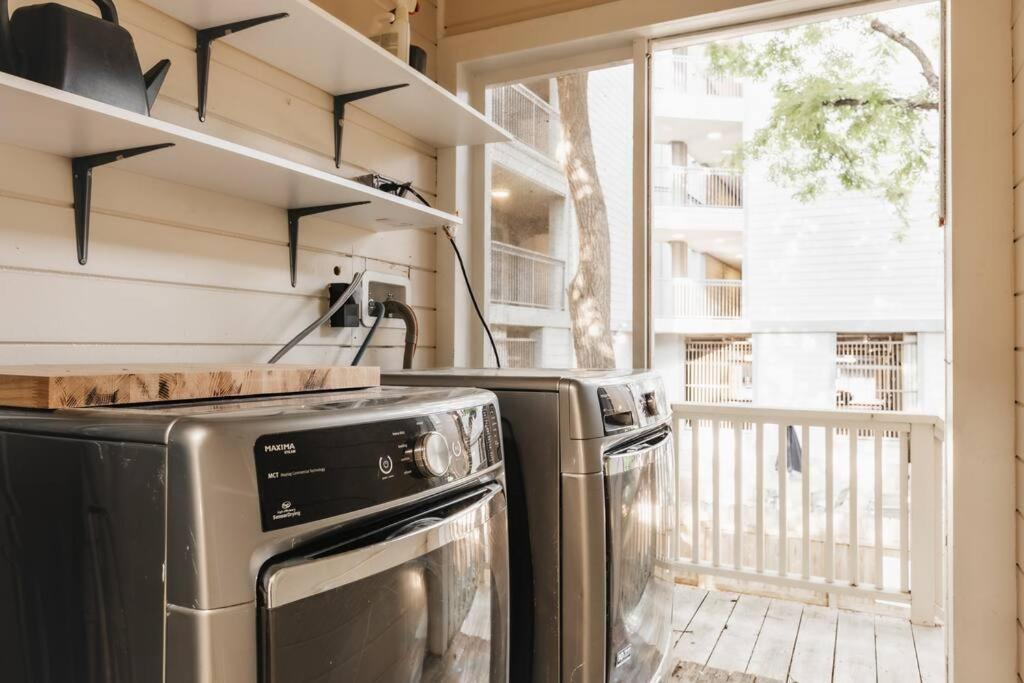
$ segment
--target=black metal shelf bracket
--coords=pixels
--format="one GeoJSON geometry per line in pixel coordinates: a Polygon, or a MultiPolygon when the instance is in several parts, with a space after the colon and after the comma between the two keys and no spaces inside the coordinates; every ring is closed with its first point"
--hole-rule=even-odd
{"type": "Polygon", "coordinates": [[[164,143],[72,158],[72,178],[76,237],[78,261],[82,266],[87,264],[91,205],[92,177],[95,168],[121,160],[174,146],[174,143],[164,143]]]}
{"type": "Polygon", "coordinates": [[[346,108],[349,103],[409,86],[409,83],[404,83],[335,95],[334,100],[334,157],[336,168],[341,168],[341,150],[346,108]]]}
{"type": "Polygon", "coordinates": [[[221,38],[251,28],[288,17],[288,13],[279,13],[265,16],[202,29],[196,31],[197,76],[198,90],[198,112],[200,122],[206,122],[206,115],[212,43],[221,38]]]}
{"type": "Polygon", "coordinates": [[[370,201],[352,202],[294,209],[287,210],[289,237],[289,260],[291,283],[292,287],[296,287],[297,279],[297,257],[299,224],[301,218],[333,211],[370,204],[370,201]]]}

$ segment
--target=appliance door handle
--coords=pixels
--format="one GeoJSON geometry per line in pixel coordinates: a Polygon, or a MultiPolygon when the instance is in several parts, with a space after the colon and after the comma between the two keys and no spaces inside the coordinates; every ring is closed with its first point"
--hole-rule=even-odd
{"type": "Polygon", "coordinates": [[[495,483],[481,489],[486,492],[479,500],[442,519],[413,522],[395,536],[384,541],[316,559],[300,559],[285,563],[274,569],[265,579],[266,606],[271,609],[336,589],[407,563],[449,544],[472,535],[488,525],[494,517],[505,513],[506,505],[502,488],[495,483]]]}
{"type": "Polygon", "coordinates": [[[666,447],[670,450],[673,443],[673,433],[671,427],[665,426],[651,433],[640,439],[619,444],[606,451],[604,455],[604,469],[606,474],[611,475],[617,474],[643,466],[662,454],[666,447]]]}
{"type": "Polygon", "coordinates": [[[658,447],[672,436],[672,431],[670,427],[665,426],[648,434],[641,438],[620,443],[609,449],[605,454],[606,457],[613,457],[658,447]]]}

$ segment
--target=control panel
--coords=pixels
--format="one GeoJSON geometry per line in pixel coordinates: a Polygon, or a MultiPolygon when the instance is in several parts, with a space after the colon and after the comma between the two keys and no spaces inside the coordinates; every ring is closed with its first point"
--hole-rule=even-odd
{"type": "Polygon", "coordinates": [[[263,530],[270,531],[340,515],[418,494],[472,475],[499,462],[502,456],[497,413],[493,404],[412,418],[260,436],[254,448],[263,530]]]}
{"type": "Polygon", "coordinates": [[[634,410],[635,402],[629,386],[624,384],[599,387],[598,394],[606,434],[609,434],[634,428],[638,424],[634,410]]]}
{"type": "Polygon", "coordinates": [[[664,420],[670,411],[666,400],[662,383],[649,381],[644,383],[628,383],[607,385],[598,388],[598,397],[601,410],[605,434],[608,435],[644,427],[664,420]]]}

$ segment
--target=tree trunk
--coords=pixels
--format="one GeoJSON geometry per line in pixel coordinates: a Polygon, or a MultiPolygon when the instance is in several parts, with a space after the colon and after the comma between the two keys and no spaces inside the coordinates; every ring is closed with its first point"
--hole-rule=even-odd
{"type": "Polygon", "coordinates": [[[611,327],[610,238],[607,209],[598,173],[592,140],[588,101],[588,74],[573,73],[557,77],[557,84],[563,133],[563,161],[579,229],[579,266],[570,286],[569,299],[573,338],[577,364],[580,368],[614,368],[615,362],[611,327]]]}

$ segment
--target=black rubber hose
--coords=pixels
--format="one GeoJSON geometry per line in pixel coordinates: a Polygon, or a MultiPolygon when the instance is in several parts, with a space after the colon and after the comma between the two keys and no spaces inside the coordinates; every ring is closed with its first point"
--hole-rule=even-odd
{"type": "Polygon", "coordinates": [[[386,313],[383,305],[378,304],[378,313],[372,326],[368,332],[366,337],[357,352],[351,364],[353,367],[358,366],[365,352],[368,348],[371,341],[386,313]]]}
{"type": "Polygon", "coordinates": [[[418,344],[418,322],[415,314],[412,308],[405,304],[397,301],[389,299],[382,305],[386,314],[392,314],[400,318],[404,321],[406,329],[404,354],[403,363],[403,369],[412,369],[413,357],[418,344]]]}
{"type": "Polygon", "coordinates": [[[457,246],[453,234],[446,230],[446,234],[457,258],[469,295],[477,316],[489,340],[494,356],[497,369],[501,369],[502,365],[495,341],[489,326],[484,317],[479,306],[462,257],[460,251],[457,246]]]}

